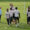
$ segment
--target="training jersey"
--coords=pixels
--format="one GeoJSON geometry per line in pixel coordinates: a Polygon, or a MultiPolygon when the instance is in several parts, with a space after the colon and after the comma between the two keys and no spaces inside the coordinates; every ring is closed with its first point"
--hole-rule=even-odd
{"type": "Polygon", "coordinates": [[[9,13],[11,18],[12,17],[13,17],[14,10],[10,10],[9,13]]]}
{"type": "Polygon", "coordinates": [[[30,17],[30,12],[26,13],[28,14],[28,17],[30,17]]]}
{"type": "Polygon", "coordinates": [[[30,12],[28,12],[28,7],[27,10],[27,14],[29,18],[30,16],[30,12]]]}
{"type": "Polygon", "coordinates": [[[6,12],[6,18],[9,18],[9,12],[6,12]]]}
{"type": "Polygon", "coordinates": [[[19,11],[17,10],[14,11],[15,17],[19,17],[19,11]]]}
{"type": "Polygon", "coordinates": [[[11,10],[15,9],[14,5],[12,8],[11,6],[9,7],[13,9],[11,10]]]}

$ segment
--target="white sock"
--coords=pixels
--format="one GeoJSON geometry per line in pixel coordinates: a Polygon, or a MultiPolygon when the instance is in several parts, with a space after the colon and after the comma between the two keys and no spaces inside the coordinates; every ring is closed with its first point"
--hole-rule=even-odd
{"type": "Polygon", "coordinates": [[[16,28],[18,26],[16,23],[16,28]]]}

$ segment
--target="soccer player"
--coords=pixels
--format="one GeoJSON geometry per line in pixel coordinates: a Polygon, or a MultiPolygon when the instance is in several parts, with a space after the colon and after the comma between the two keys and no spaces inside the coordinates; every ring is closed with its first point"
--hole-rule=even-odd
{"type": "Polygon", "coordinates": [[[9,25],[9,12],[7,7],[6,17],[8,25],[9,25]]]}
{"type": "MultiPolygon", "coordinates": [[[[20,12],[18,11],[18,7],[16,7],[15,10],[14,15],[14,19],[16,23],[17,24],[19,24],[20,12]],[[18,23],[17,22],[18,20],[18,23]]],[[[16,26],[17,26],[18,25],[16,25],[16,26]]]]}
{"type": "Polygon", "coordinates": [[[27,18],[27,24],[29,24],[30,22],[30,6],[28,7],[27,18]]]}
{"type": "Polygon", "coordinates": [[[27,18],[27,22],[29,25],[30,19],[30,6],[28,7],[27,18]]]}
{"type": "Polygon", "coordinates": [[[1,7],[0,8],[0,21],[1,23],[1,18],[2,14],[1,7]]]}
{"type": "Polygon", "coordinates": [[[10,16],[10,25],[13,19],[13,15],[14,11],[12,9],[11,7],[9,12],[10,16]]]}

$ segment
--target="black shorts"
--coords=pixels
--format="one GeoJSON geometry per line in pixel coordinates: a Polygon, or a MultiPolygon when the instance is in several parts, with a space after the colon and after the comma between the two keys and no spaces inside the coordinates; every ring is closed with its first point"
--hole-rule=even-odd
{"type": "Polygon", "coordinates": [[[7,19],[9,19],[8,17],[7,19]]]}
{"type": "Polygon", "coordinates": [[[19,17],[14,17],[14,20],[19,20],[19,17]]]}
{"type": "Polygon", "coordinates": [[[13,19],[13,17],[10,17],[10,21],[14,20],[13,19]]]}
{"type": "Polygon", "coordinates": [[[27,17],[27,22],[29,22],[30,21],[30,17],[27,17]]]}

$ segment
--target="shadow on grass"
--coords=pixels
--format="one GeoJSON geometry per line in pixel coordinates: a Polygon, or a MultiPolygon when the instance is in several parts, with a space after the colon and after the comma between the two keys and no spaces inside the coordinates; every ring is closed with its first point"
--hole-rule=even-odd
{"type": "Polygon", "coordinates": [[[16,25],[15,25],[9,26],[13,28],[25,29],[30,29],[30,25],[26,24],[21,25],[23,24],[20,25],[16,27],[16,25]]]}
{"type": "Polygon", "coordinates": [[[16,27],[16,25],[14,24],[10,24],[12,25],[8,26],[8,24],[4,24],[0,23],[1,26],[4,27],[11,28],[9,27],[13,28],[17,28],[18,30],[18,28],[21,29],[30,29],[30,25],[26,24],[20,24],[16,27]]]}

